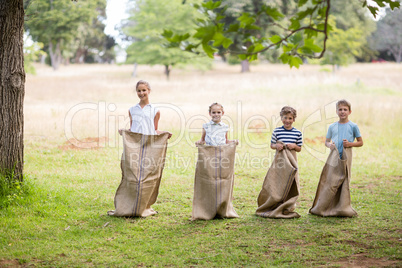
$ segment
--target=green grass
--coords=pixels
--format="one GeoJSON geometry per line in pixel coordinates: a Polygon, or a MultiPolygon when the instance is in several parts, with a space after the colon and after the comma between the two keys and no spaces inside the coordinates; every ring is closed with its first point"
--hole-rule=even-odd
{"type": "MultiPolygon", "coordinates": [[[[47,267],[110,266],[186,266],[292,266],[296,267],[324,265],[360,253],[366,253],[368,258],[386,258],[401,264],[401,232],[400,199],[401,184],[399,159],[389,159],[385,162],[375,158],[378,169],[368,160],[374,155],[369,154],[371,145],[356,149],[351,190],[352,204],[359,214],[358,218],[322,218],[307,214],[313,199],[322,163],[304,151],[299,156],[301,191],[297,211],[303,216],[299,219],[283,220],[266,219],[255,216],[256,202],[266,171],[264,167],[247,169],[247,159],[237,164],[233,205],[241,218],[191,222],[195,148],[183,141],[180,145],[169,148],[167,158],[173,163],[165,169],[157,203],[153,206],[160,214],[147,218],[116,218],[107,216],[106,211],[113,209],[113,197],[120,180],[118,148],[106,148],[94,150],[61,150],[56,144],[26,143],[25,171],[28,175],[25,180],[30,184],[31,194],[23,197],[16,203],[1,211],[0,258],[5,260],[16,259],[21,263],[47,267]],[[179,162],[180,157],[188,157],[190,164],[187,169],[179,162]],[[380,165],[387,165],[386,170],[380,165]]],[[[239,156],[251,151],[256,159],[267,156],[267,150],[253,149],[244,145],[238,148],[239,156]]],[[[390,141],[383,150],[396,154],[397,150],[390,141]]]]}

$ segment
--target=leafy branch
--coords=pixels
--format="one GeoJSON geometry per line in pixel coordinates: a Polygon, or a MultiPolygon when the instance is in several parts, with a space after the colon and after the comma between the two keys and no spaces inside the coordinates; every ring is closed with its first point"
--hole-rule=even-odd
{"type": "MultiPolygon", "coordinates": [[[[329,23],[331,0],[298,0],[297,5],[297,11],[288,18],[280,10],[277,6],[262,4],[257,12],[244,12],[236,18],[236,22],[227,22],[227,7],[220,1],[210,1],[193,6],[204,15],[205,19],[198,19],[195,33],[177,34],[166,28],[162,35],[167,41],[167,47],[178,47],[185,51],[199,54],[198,46],[212,59],[217,50],[236,55],[242,60],[252,61],[257,59],[258,55],[272,49],[281,51],[279,58],[284,63],[297,68],[303,63],[302,59],[306,57],[311,58],[322,58],[326,50],[326,45],[329,34],[333,28],[329,23]],[[269,26],[259,24],[260,18],[271,22],[269,26]],[[268,27],[275,28],[275,33],[267,34],[268,27]],[[316,44],[316,40],[322,40],[320,44],[316,44]]],[[[400,7],[400,2],[393,0],[374,0],[380,8],[388,4],[392,9],[400,7]]],[[[374,17],[378,15],[379,8],[368,5],[366,1],[362,1],[363,7],[367,7],[374,17]]]]}

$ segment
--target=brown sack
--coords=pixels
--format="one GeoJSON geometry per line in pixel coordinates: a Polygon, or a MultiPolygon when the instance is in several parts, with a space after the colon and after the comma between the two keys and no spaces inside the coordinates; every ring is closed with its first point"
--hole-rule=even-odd
{"type": "MultiPolygon", "coordinates": [[[[294,211],[299,193],[298,169],[296,151],[287,149],[285,149],[276,152],[274,160],[265,177],[262,188],[257,200],[258,206],[256,213],[258,216],[272,218],[297,218],[301,216],[294,211]]],[[[279,141],[277,143],[283,143],[279,141]]]]}
{"type": "Polygon", "coordinates": [[[312,214],[323,216],[341,216],[348,217],[357,216],[357,212],[351,207],[351,202],[349,186],[351,175],[352,153],[352,148],[344,148],[342,158],[340,160],[338,151],[335,147],[330,153],[322,171],[319,182],[315,198],[312,207],[309,211],[312,214]]]}
{"type": "Polygon", "coordinates": [[[220,146],[212,146],[198,145],[198,159],[195,173],[194,196],[193,202],[192,219],[195,220],[201,219],[208,220],[218,217],[227,218],[234,218],[238,216],[233,207],[232,203],[233,195],[235,154],[236,145],[233,143],[220,146]]]}
{"type": "Polygon", "coordinates": [[[122,135],[123,139],[123,151],[121,163],[122,179],[120,184],[116,192],[114,201],[115,211],[109,211],[107,215],[116,216],[130,217],[135,216],[146,217],[158,213],[150,207],[156,202],[158,194],[166,154],[168,133],[157,135],[144,135],[127,131],[123,131],[122,135]]]}

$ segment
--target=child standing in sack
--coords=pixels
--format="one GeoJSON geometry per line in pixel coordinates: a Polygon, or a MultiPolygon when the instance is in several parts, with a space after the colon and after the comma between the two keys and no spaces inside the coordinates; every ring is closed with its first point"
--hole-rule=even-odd
{"type": "Polygon", "coordinates": [[[234,218],[239,217],[232,206],[234,179],[234,169],[236,144],[238,144],[237,140],[227,140],[227,134],[229,127],[221,121],[224,112],[222,104],[214,103],[209,108],[210,122],[203,124],[203,130],[201,139],[196,142],[198,149],[198,159],[196,164],[194,190],[192,217],[193,220],[210,220],[216,217],[223,218],[234,218]]]}
{"type": "Polygon", "coordinates": [[[136,84],[136,92],[139,99],[139,103],[129,109],[130,123],[130,130],[119,129],[119,133],[123,139],[123,152],[121,162],[122,178],[114,199],[115,210],[107,212],[111,216],[128,217],[147,217],[158,213],[150,207],[157,201],[167,147],[167,140],[173,135],[169,132],[157,130],[160,117],[160,111],[150,103],[149,98],[151,88],[148,82],[141,80],[136,84]]]}
{"type": "Polygon", "coordinates": [[[256,213],[258,216],[272,218],[296,218],[301,216],[294,211],[299,193],[298,168],[296,152],[300,152],[302,145],[302,133],[291,125],[295,122],[297,114],[296,110],[290,106],[286,106],[281,109],[280,114],[283,126],[276,128],[273,132],[271,140],[271,148],[276,150],[275,158],[265,177],[262,188],[257,200],[258,206],[256,213]]]}
{"type": "Polygon", "coordinates": [[[211,117],[211,121],[207,123],[203,124],[203,128],[202,135],[200,140],[196,142],[196,145],[200,145],[204,144],[213,146],[217,146],[227,144],[230,142],[238,143],[238,140],[227,140],[227,133],[229,129],[229,126],[221,121],[222,117],[224,114],[224,110],[222,105],[218,103],[214,103],[209,106],[209,114],[211,117]]]}
{"type": "Polygon", "coordinates": [[[350,103],[344,99],[337,102],[336,107],[336,112],[340,120],[330,125],[327,133],[325,146],[331,149],[330,153],[322,172],[314,201],[310,213],[322,216],[342,216],[349,217],[356,216],[357,212],[351,207],[350,192],[349,187],[351,176],[352,154],[352,147],[359,147],[363,146],[363,140],[361,136],[360,131],[357,125],[348,119],[352,111],[350,103]]]}

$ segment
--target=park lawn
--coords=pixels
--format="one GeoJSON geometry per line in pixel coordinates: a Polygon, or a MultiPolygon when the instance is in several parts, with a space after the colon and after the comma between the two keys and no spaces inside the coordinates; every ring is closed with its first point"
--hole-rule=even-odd
{"type": "MultiPolygon", "coordinates": [[[[173,146],[169,147],[158,199],[153,208],[158,211],[157,215],[146,218],[118,218],[107,216],[107,211],[114,209],[113,198],[121,178],[120,166],[121,142],[94,149],[71,149],[62,135],[37,135],[41,130],[29,128],[25,140],[25,180],[28,193],[14,196],[10,206],[0,210],[0,266],[73,267],[106,266],[110,267],[161,266],[183,267],[284,266],[298,267],[315,266],[343,267],[352,265],[397,267],[402,265],[401,163],[399,131],[402,124],[400,116],[401,106],[392,106],[401,100],[401,93],[393,88],[336,84],[330,83],[325,90],[304,85],[294,98],[302,96],[305,101],[316,104],[320,97],[332,93],[336,96],[340,92],[355,100],[361,99],[361,109],[356,102],[352,114],[359,125],[365,143],[363,147],[354,149],[351,188],[352,205],[360,216],[353,218],[324,218],[307,214],[314,198],[319,176],[328,152],[323,150],[323,138],[326,129],[320,124],[304,130],[305,148],[298,154],[301,190],[296,209],[302,218],[285,220],[260,218],[255,215],[257,197],[273,155],[273,150],[256,146],[267,144],[271,134],[259,130],[258,120],[249,128],[257,131],[247,134],[230,134],[241,141],[237,149],[233,206],[240,217],[235,219],[219,219],[208,221],[191,221],[191,217],[196,149],[192,144],[200,135],[185,131],[184,139],[169,141],[173,146]],[[386,113],[380,113],[382,106],[386,113]],[[367,105],[374,108],[366,109],[367,105]]],[[[301,130],[311,114],[301,112],[295,126],[301,130]]],[[[176,138],[181,135],[181,129],[174,125],[170,129],[176,138]]],[[[254,88],[255,95],[273,94],[272,90],[266,93],[260,88],[254,88]]],[[[55,120],[63,119],[64,114],[55,110],[52,114],[55,120]]],[[[122,73],[116,72],[116,76],[110,75],[112,80],[122,73]]],[[[234,79],[223,74],[222,79],[234,79]]]]}

